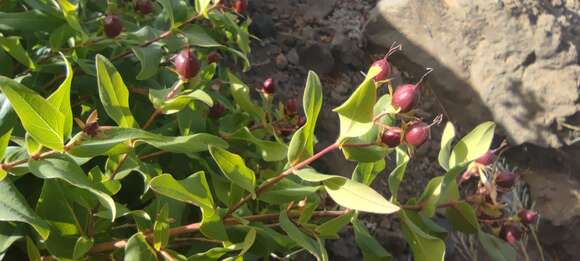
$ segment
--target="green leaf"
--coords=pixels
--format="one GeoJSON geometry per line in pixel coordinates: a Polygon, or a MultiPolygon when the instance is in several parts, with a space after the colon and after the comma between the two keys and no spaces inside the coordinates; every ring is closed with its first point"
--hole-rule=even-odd
{"type": "Polygon", "coordinates": [[[314,133],[317,121],[322,105],[323,100],[322,89],[319,77],[315,72],[309,71],[305,87],[303,98],[303,109],[307,119],[305,125],[300,128],[293,136],[289,144],[288,153],[288,160],[291,164],[295,164],[313,155],[314,149],[315,137],[314,133]]]}
{"type": "Polygon", "coordinates": [[[441,239],[432,236],[424,232],[409,219],[406,214],[406,211],[399,212],[401,220],[401,227],[405,238],[409,244],[415,261],[430,261],[439,260],[443,261],[445,257],[445,243],[441,239]]]}
{"type": "Polygon", "coordinates": [[[319,236],[323,238],[337,239],[339,238],[338,234],[349,222],[350,224],[351,219],[356,212],[352,211],[348,213],[334,218],[322,224],[315,229],[319,236]]]}
{"type": "Polygon", "coordinates": [[[202,208],[202,223],[200,229],[201,233],[208,238],[216,240],[225,241],[229,241],[228,235],[225,226],[221,217],[216,209],[202,208]]]}
{"type": "Polygon", "coordinates": [[[325,254],[326,250],[319,245],[315,240],[309,237],[300,230],[288,217],[286,211],[281,211],[279,218],[279,223],[282,229],[287,233],[289,237],[293,240],[300,246],[307,250],[319,260],[322,260],[322,258],[325,254]]]}
{"type": "Polygon", "coordinates": [[[385,199],[384,197],[368,186],[345,178],[343,183],[335,179],[330,179],[323,182],[330,197],[338,204],[347,208],[371,213],[386,214],[390,214],[398,211],[400,208],[385,199]]]}
{"type": "Polygon", "coordinates": [[[332,111],[339,113],[340,127],[340,140],[349,137],[355,137],[363,135],[373,127],[373,109],[377,99],[376,89],[375,84],[373,79],[369,77],[363,81],[351,96],[341,105],[332,111]]]}
{"type": "Polygon", "coordinates": [[[77,17],[77,12],[78,4],[74,4],[70,2],[68,1],[70,0],[59,0],[57,1],[63,13],[66,20],[71,27],[77,31],[83,33],[83,30],[79,22],[78,15],[77,17]]]}
{"type": "Polygon", "coordinates": [[[228,80],[230,84],[230,92],[233,97],[235,103],[244,111],[257,118],[262,119],[264,118],[264,112],[256,103],[251,100],[250,95],[250,88],[246,85],[239,79],[229,70],[226,73],[228,80]]]}
{"type": "Polygon", "coordinates": [[[62,25],[53,30],[49,37],[49,46],[54,49],[60,49],[65,42],[71,37],[75,34],[75,32],[73,28],[68,24],[62,24],[62,25]]]}
{"type": "Polygon", "coordinates": [[[153,178],[149,184],[152,190],[160,194],[176,200],[192,204],[204,208],[213,209],[213,200],[209,191],[207,191],[208,184],[202,185],[202,182],[205,181],[205,177],[204,172],[200,171],[181,181],[176,180],[169,174],[163,174],[153,178]]]}
{"type": "Polygon", "coordinates": [[[454,126],[451,122],[447,122],[447,123],[444,129],[441,140],[441,148],[438,155],[438,160],[440,165],[443,169],[448,170],[449,168],[449,158],[451,154],[451,148],[452,142],[455,136],[455,130],[454,126]]]}
{"type": "Polygon", "coordinates": [[[49,148],[59,151],[64,151],[63,138],[63,129],[65,117],[58,110],[42,97],[30,89],[19,83],[18,82],[0,75],[0,88],[9,100],[21,121],[24,128],[36,141],[49,148]]]}
{"type": "Polygon", "coordinates": [[[33,240],[28,237],[26,237],[26,244],[27,254],[30,261],[40,261],[41,259],[41,257],[38,249],[36,245],[33,240]]]}
{"type": "Polygon", "coordinates": [[[175,25],[175,21],[174,14],[173,6],[171,0],[158,0],[158,2],[162,5],[163,9],[163,16],[168,20],[169,20],[170,25],[170,29],[173,29],[175,25]]]}
{"type": "Polygon", "coordinates": [[[353,228],[355,235],[355,240],[363,255],[363,261],[392,260],[392,257],[383,247],[369,232],[365,226],[358,221],[358,219],[353,219],[352,222],[353,228]]]}
{"type": "Polygon", "coordinates": [[[475,128],[458,142],[455,146],[453,150],[449,159],[449,168],[452,168],[458,165],[466,163],[476,159],[488,151],[490,147],[493,138],[495,127],[495,123],[491,122],[484,122],[475,128]]]}
{"type": "Polygon", "coordinates": [[[285,144],[273,141],[262,140],[255,137],[246,126],[245,128],[240,129],[229,136],[229,138],[234,139],[238,139],[242,140],[247,141],[255,145],[259,151],[262,157],[266,161],[280,161],[284,159],[286,155],[288,148],[285,144]]]}
{"type": "Polygon", "coordinates": [[[141,67],[140,71],[136,77],[137,80],[145,80],[157,74],[163,53],[161,48],[162,47],[156,44],[153,44],[148,46],[135,48],[132,49],[135,55],[140,62],[141,63],[141,67]]]}
{"type": "Polygon", "coordinates": [[[71,92],[71,86],[74,72],[70,64],[64,55],[60,53],[65,63],[66,69],[66,77],[57,90],[52,93],[47,99],[49,103],[60,111],[64,116],[64,121],[63,130],[64,138],[68,138],[71,136],[73,124],[73,115],[71,107],[71,102],[70,98],[71,92]]]}
{"type": "Polygon", "coordinates": [[[346,208],[372,213],[389,214],[398,211],[399,207],[388,201],[373,189],[368,186],[341,176],[321,174],[312,169],[303,169],[296,172],[294,174],[306,181],[313,182],[323,182],[326,190],[330,197],[338,204],[346,208]]]}
{"type": "Polygon", "coordinates": [[[185,136],[171,137],[163,136],[145,131],[140,129],[124,128],[118,128],[114,127],[108,130],[100,132],[97,137],[91,138],[87,138],[82,133],[72,139],[79,142],[69,150],[69,154],[79,157],[93,157],[99,155],[119,154],[126,151],[117,151],[118,147],[129,140],[135,140],[137,144],[144,143],[148,144],[162,150],[174,153],[193,153],[207,150],[209,145],[220,147],[228,147],[227,143],[219,137],[205,133],[201,133],[185,136]]]}
{"type": "Polygon", "coordinates": [[[385,169],[386,164],[384,158],[375,162],[362,162],[358,164],[353,172],[352,176],[352,180],[359,182],[366,185],[371,185],[375,179],[377,175],[385,169]]]}
{"type": "Polygon", "coordinates": [[[253,245],[255,241],[256,237],[256,229],[252,228],[248,231],[248,232],[244,238],[244,240],[242,243],[242,249],[239,255],[237,256],[242,256],[246,253],[248,252],[248,251],[253,245]]]}
{"type": "Polygon", "coordinates": [[[208,18],[208,9],[212,1],[210,0],[197,0],[195,1],[196,11],[199,13],[203,14],[204,17],[208,18]]]}
{"type": "Polygon", "coordinates": [[[36,66],[34,62],[30,57],[27,52],[20,43],[20,37],[14,36],[6,37],[0,36],[0,47],[9,54],[15,59],[22,64],[31,69],[36,69],[36,66]]]}
{"type": "Polygon", "coordinates": [[[25,234],[20,224],[5,222],[0,222],[0,258],[13,243],[23,238],[25,234]]]}
{"type": "Polygon", "coordinates": [[[310,186],[298,184],[288,179],[283,179],[264,192],[260,194],[259,199],[268,203],[273,204],[282,204],[287,203],[293,201],[299,201],[312,194],[319,190],[321,186],[310,186]]]}
{"type": "Polygon", "coordinates": [[[495,261],[512,261],[517,260],[517,254],[514,248],[504,241],[494,236],[479,230],[478,236],[479,240],[485,251],[490,258],[495,261]]]}
{"type": "Polygon", "coordinates": [[[255,197],[255,193],[256,179],[255,174],[253,170],[247,167],[242,157],[236,154],[229,152],[226,150],[218,147],[210,146],[209,149],[210,153],[218,166],[224,175],[231,181],[245,190],[251,192],[255,197]]]}
{"type": "Polygon", "coordinates": [[[157,216],[154,226],[153,232],[154,238],[153,242],[154,244],[154,248],[158,251],[166,246],[169,240],[169,225],[168,221],[169,217],[169,209],[167,204],[164,204],[157,216]]]}
{"type": "Polygon", "coordinates": [[[92,247],[94,243],[93,239],[88,238],[83,236],[84,237],[79,237],[74,247],[73,254],[73,258],[76,259],[82,259],[88,252],[92,247]]]}
{"type": "Polygon", "coordinates": [[[104,107],[106,113],[121,127],[138,127],[129,108],[129,92],[120,74],[112,63],[108,59],[97,53],[96,60],[96,68],[98,84],[99,94],[100,99],[104,107]]]}
{"type": "Polygon", "coordinates": [[[11,31],[32,32],[36,32],[40,31],[49,32],[63,23],[61,19],[47,15],[39,13],[35,11],[28,11],[24,12],[16,12],[10,13],[0,12],[0,31],[11,31]]]}
{"type": "MultiPolygon", "coordinates": [[[[6,149],[10,141],[11,136],[13,127],[16,123],[16,115],[13,110],[10,103],[4,94],[0,94],[0,159],[3,159],[6,149]]],[[[4,169],[0,168],[0,182],[6,177],[7,173],[4,169]]]]}
{"type": "Polygon", "coordinates": [[[204,29],[200,26],[195,24],[191,24],[193,25],[188,26],[181,31],[187,39],[187,42],[191,45],[201,47],[222,47],[222,45],[214,40],[210,35],[206,33],[204,29]]]}
{"type": "Polygon", "coordinates": [[[186,93],[181,94],[171,99],[167,100],[166,97],[171,89],[163,89],[159,90],[153,89],[149,89],[149,98],[153,104],[156,109],[161,109],[164,114],[171,114],[176,113],[182,110],[189,105],[195,100],[201,101],[210,107],[213,106],[213,101],[211,97],[204,91],[200,89],[196,90],[192,92],[186,93]]]}
{"type": "Polygon", "coordinates": [[[95,188],[92,182],[88,178],[80,166],[75,163],[68,155],[59,155],[47,158],[29,161],[29,167],[31,172],[37,177],[45,179],[60,179],[74,186],[87,191],[94,195],[104,208],[105,207],[108,211],[108,217],[110,220],[114,220],[116,213],[116,208],[113,199],[107,194],[95,188]]]}
{"type": "Polygon", "coordinates": [[[129,238],[125,247],[125,253],[124,260],[127,261],[139,260],[142,261],[158,261],[154,250],[147,242],[143,233],[139,232],[129,238]]]}
{"type": "Polygon", "coordinates": [[[53,231],[63,236],[79,235],[84,230],[81,226],[79,216],[75,211],[73,199],[80,196],[72,193],[67,193],[68,191],[60,181],[55,179],[51,180],[50,179],[44,181],[39,199],[36,207],[36,211],[41,217],[52,225],[53,231]],[[60,211],[53,211],[57,209],[60,211]]]}
{"type": "Polygon", "coordinates": [[[28,204],[26,200],[8,179],[4,179],[3,181],[0,181],[0,221],[10,221],[27,223],[33,227],[43,239],[47,239],[50,232],[49,224],[36,214],[28,204]]]}
{"type": "Polygon", "coordinates": [[[465,233],[477,233],[479,230],[479,225],[477,217],[475,212],[473,208],[467,203],[463,202],[459,202],[454,206],[446,209],[445,215],[449,221],[455,229],[465,233]]]}
{"type": "Polygon", "coordinates": [[[406,152],[397,146],[396,151],[396,162],[397,166],[391,172],[388,178],[388,183],[390,192],[392,196],[391,200],[396,202],[398,197],[398,190],[400,185],[403,180],[407,165],[410,159],[406,152]]]}

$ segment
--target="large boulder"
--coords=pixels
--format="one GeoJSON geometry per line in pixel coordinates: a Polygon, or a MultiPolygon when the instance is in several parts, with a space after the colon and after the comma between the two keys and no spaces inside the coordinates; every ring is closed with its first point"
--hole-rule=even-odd
{"type": "Polygon", "coordinates": [[[392,57],[392,62],[400,69],[416,77],[422,75],[423,66],[432,67],[436,70],[429,77],[427,87],[432,88],[452,120],[467,128],[471,128],[478,122],[494,119],[502,128],[503,133],[510,138],[513,144],[529,143],[544,147],[558,148],[566,144],[567,132],[558,125],[580,111],[579,99],[580,67],[578,63],[578,46],[580,42],[580,3],[574,0],[562,1],[510,0],[381,0],[370,17],[365,33],[369,43],[382,51],[394,41],[402,43],[404,51],[392,57]]]}

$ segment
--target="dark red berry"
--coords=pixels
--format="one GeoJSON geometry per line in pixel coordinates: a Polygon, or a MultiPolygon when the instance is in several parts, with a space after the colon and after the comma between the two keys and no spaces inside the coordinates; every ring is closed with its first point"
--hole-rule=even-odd
{"type": "Polygon", "coordinates": [[[538,213],[534,211],[528,209],[524,209],[520,211],[519,211],[518,215],[520,219],[521,222],[525,224],[531,224],[535,222],[538,216],[538,213]]]}
{"type": "Polygon", "coordinates": [[[500,237],[511,244],[515,244],[521,237],[522,233],[520,229],[515,225],[511,224],[505,224],[501,227],[500,232],[500,237]]]}
{"type": "Polygon", "coordinates": [[[276,90],[275,84],[273,79],[271,78],[269,78],[265,80],[262,85],[262,91],[267,94],[274,94],[276,90]]]}
{"type": "Polygon", "coordinates": [[[217,52],[212,52],[208,54],[207,59],[208,63],[218,63],[221,58],[220,54],[217,52]]]}
{"type": "Polygon", "coordinates": [[[234,8],[235,12],[240,13],[244,13],[247,8],[247,4],[248,6],[247,0],[235,0],[234,4],[234,8]]]}
{"type": "Polygon", "coordinates": [[[408,127],[408,128],[405,134],[405,141],[406,143],[417,147],[420,146],[426,142],[429,136],[429,130],[430,126],[423,122],[417,122],[412,124],[408,127]]]}
{"type": "Polygon", "coordinates": [[[209,116],[213,118],[219,118],[223,116],[226,110],[226,109],[221,103],[217,102],[215,102],[213,106],[209,109],[209,116]]]}
{"type": "Polygon", "coordinates": [[[153,10],[153,3],[150,1],[152,0],[138,0],[135,4],[135,10],[141,13],[142,14],[148,14],[152,12],[153,10]]]}
{"type": "Polygon", "coordinates": [[[122,31],[123,30],[123,26],[120,19],[117,16],[113,15],[109,15],[105,17],[104,22],[104,29],[106,36],[110,38],[114,38],[118,36],[122,31]]]}
{"type": "Polygon", "coordinates": [[[175,69],[176,71],[182,79],[189,79],[197,75],[199,71],[200,67],[197,57],[188,49],[184,49],[176,56],[174,61],[175,65],[175,69]]]}
{"type": "Polygon", "coordinates": [[[512,187],[515,183],[517,179],[517,174],[513,172],[509,171],[502,171],[497,174],[495,181],[495,184],[499,186],[504,188],[508,188],[512,187]]]}
{"type": "Polygon", "coordinates": [[[384,58],[374,62],[371,66],[372,67],[379,67],[380,69],[379,73],[378,74],[374,76],[374,80],[377,81],[379,81],[386,80],[390,75],[391,70],[390,65],[387,60],[388,59],[384,58]]]}
{"type": "Polygon", "coordinates": [[[381,137],[381,141],[386,145],[389,147],[397,147],[401,142],[401,138],[402,130],[399,128],[389,128],[382,133],[381,137]]]}
{"type": "Polygon", "coordinates": [[[289,116],[293,116],[297,114],[298,112],[298,102],[296,98],[292,98],[286,101],[284,110],[285,114],[289,116]]]}
{"type": "Polygon", "coordinates": [[[494,151],[492,150],[488,150],[487,152],[478,158],[476,160],[477,163],[481,164],[486,166],[491,164],[493,161],[494,151]]]}
{"type": "Polygon", "coordinates": [[[418,85],[409,84],[405,84],[398,87],[395,91],[393,95],[392,103],[395,108],[400,108],[400,112],[407,112],[412,109],[416,101],[417,97],[418,85]]]}

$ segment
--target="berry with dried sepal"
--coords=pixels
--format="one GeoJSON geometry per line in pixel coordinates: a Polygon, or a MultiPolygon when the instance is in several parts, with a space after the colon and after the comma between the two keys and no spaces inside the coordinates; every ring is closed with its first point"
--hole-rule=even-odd
{"type": "Polygon", "coordinates": [[[405,134],[405,142],[408,144],[418,147],[425,143],[429,137],[429,133],[430,125],[427,124],[423,122],[419,121],[419,122],[412,123],[408,128],[405,134]]]}
{"type": "Polygon", "coordinates": [[[218,63],[220,61],[221,57],[219,53],[214,51],[215,52],[212,52],[207,55],[207,59],[208,63],[218,63]]]}
{"type": "Polygon", "coordinates": [[[174,62],[175,66],[175,70],[179,75],[182,80],[190,79],[196,76],[200,69],[199,61],[195,55],[188,48],[184,49],[175,57],[174,62]]]}
{"type": "Polygon", "coordinates": [[[375,61],[371,66],[372,67],[377,67],[379,68],[379,72],[374,76],[374,80],[377,81],[381,81],[385,80],[390,76],[391,70],[390,65],[386,58],[386,57],[375,61]]]}
{"type": "Polygon", "coordinates": [[[123,26],[121,21],[118,16],[113,15],[109,15],[105,17],[104,22],[104,31],[106,36],[110,38],[114,38],[118,36],[122,31],[123,30],[123,26]]]}
{"type": "Polygon", "coordinates": [[[265,80],[262,85],[262,92],[264,92],[266,94],[273,94],[276,92],[276,88],[274,80],[271,78],[269,78],[265,80]]]}
{"type": "Polygon", "coordinates": [[[381,142],[391,148],[399,146],[401,142],[402,129],[398,128],[394,127],[396,128],[391,128],[384,130],[381,136],[381,142]]]}
{"type": "Polygon", "coordinates": [[[296,115],[298,112],[298,101],[296,98],[292,98],[288,100],[285,102],[284,112],[286,115],[291,117],[296,115]]]}
{"type": "Polygon", "coordinates": [[[226,108],[221,103],[217,102],[215,102],[213,106],[209,108],[209,116],[213,118],[219,118],[223,116],[226,111],[226,108]]]}
{"type": "Polygon", "coordinates": [[[500,237],[509,243],[513,245],[514,244],[521,238],[522,234],[521,230],[516,225],[507,223],[503,225],[500,230],[500,237]]]}
{"type": "Polygon", "coordinates": [[[519,217],[521,222],[525,224],[531,224],[535,222],[538,216],[538,213],[532,210],[527,209],[523,209],[519,211],[518,216],[519,217]]]}
{"type": "Polygon", "coordinates": [[[248,4],[247,0],[235,0],[234,5],[234,9],[236,13],[242,13],[246,11],[248,4]]]}
{"type": "Polygon", "coordinates": [[[497,174],[495,181],[495,184],[499,186],[504,188],[508,188],[512,187],[515,183],[517,179],[518,175],[516,173],[509,171],[502,171],[497,174]]]}
{"type": "Polygon", "coordinates": [[[392,103],[395,108],[399,108],[401,112],[406,112],[410,111],[415,104],[418,96],[419,85],[408,84],[404,84],[397,87],[393,95],[392,103]]]}
{"type": "Polygon", "coordinates": [[[480,164],[485,166],[489,165],[493,162],[493,158],[495,153],[495,150],[488,150],[488,151],[478,158],[477,157],[476,162],[480,164]]]}
{"type": "Polygon", "coordinates": [[[153,10],[153,2],[152,4],[151,0],[138,0],[135,4],[135,10],[140,13],[145,15],[151,13],[153,10]]]}

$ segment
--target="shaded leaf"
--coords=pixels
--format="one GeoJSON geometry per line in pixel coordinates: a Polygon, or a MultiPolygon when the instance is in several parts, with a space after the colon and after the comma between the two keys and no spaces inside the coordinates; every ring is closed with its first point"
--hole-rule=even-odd
{"type": "Polygon", "coordinates": [[[30,57],[26,50],[22,46],[20,42],[20,37],[14,36],[6,37],[0,36],[0,47],[9,54],[15,59],[22,64],[28,68],[32,69],[36,69],[36,66],[34,62],[30,57]]]}
{"type": "Polygon", "coordinates": [[[479,230],[479,225],[476,214],[473,208],[467,203],[463,202],[459,202],[454,206],[446,209],[445,215],[449,221],[455,229],[465,233],[477,233],[479,230]]]}
{"type": "Polygon", "coordinates": [[[176,180],[169,174],[163,174],[153,178],[148,185],[152,188],[151,189],[160,194],[174,199],[180,201],[192,204],[204,208],[213,209],[213,199],[208,196],[210,192],[205,190],[207,186],[202,186],[200,176],[203,176],[203,180],[205,180],[204,172],[198,172],[181,181],[176,180]]]}
{"type": "Polygon", "coordinates": [[[352,223],[355,236],[355,240],[363,255],[363,261],[386,260],[392,260],[392,257],[383,247],[369,232],[365,226],[358,221],[358,219],[353,219],[352,223]]]}
{"type": "Polygon", "coordinates": [[[232,139],[238,139],[246,141],[251,143],[255,145],[259,151],[262,157],[266,161],[279,161],[285,159],[288,148],[286,145],[278,142],[258,139],[253,135],[247,127],[245,127],[228,136],[232,139]]]}
{"type": "Polygon", "coordinates": [[[514,248],[504,241],[495,236],[489,234],[482,231],[479,231],[478,235],[479,241],[483,247],[485,251],[490,258],[495,261],[512,261],[517,260],[517,254],[514,248]]]}
{"type": "Polygon", "coordinates": [[[351,219],[355,213],[354,211],[349,212],[349,213],[333,218],[318,226],[315,230],[322,238],[328,238],[335,239],[339,238],[338,234],[346,225],[350,223],[351,219]]]}
{"type": "Polygon", "coordinates": [[[388,183],[390,192],[392,196],[392,200],[396,202],[398,197],[398,190],[400,185],[404,178],[405,171],[410,158],[406,152],[402,148],[397,147],[395,151],[396,151],[396,162],[397,166],[392,170],[388,178],[388,183]]]}
{"type": "Polygon", "coordinates": [[[296,226],[288,217],[286,211],[280,211],[279,222],[282,229],[287,233],[289,237],[297,243],[297,244],[305,249],[313,255],[319,260],[322,260],[322,258],[325,254],[326,250],[319,245],[315,240],[309,237],[301,231],[296,226]]]}
{"type": "Polygon", "coordinates": [[[135,55],[140,62],[141,68],[136,78],[138,80],[144,80],[149,78],[157,74],[163,53],[161,48],[158,44],[153,44],[148,46],[135,48],[132,49],[135,55]]]}
{"type": "Polygon", "coordinates": [[[11,221],[27,223],[33,227],[43,239],[47,239],[50,232],[49,224],[36,214],[28,204],[26,200],[8,179],[4,179],[3,181],[0,181],[0,221],[11,221]]]}
{"type": "Polygon", "coordinates": [[[210,146],[209,149],[210,153],[218,166],[224,175],[231,181],[235,184],[255,195],[256,178],[253,170],[247,167],[243,159],[239,155],[229,152],[226,150],[218,147],[210,146]]]}
{"type": "Polygon", "coordinates": [[[154,249],[148,244],[142,232],[138,232],[129,238],[125,247],[125,253],[124,260],[127,261],[139,260],[142,261],[156,261],[157,259],[154,249]]]}
{"type": "Polygon", "coordinates": [[[411,248],[413,255],[414,260],[419,261],[428,261],[439,260],[443,261],[445,257],[445,243],[441,239],[432,236],[424,232],[409,219],[406,214],[406,211],[399,212],[401,220],[401,226],[404,236],[406,240],[409,244],[411,248]]]}

